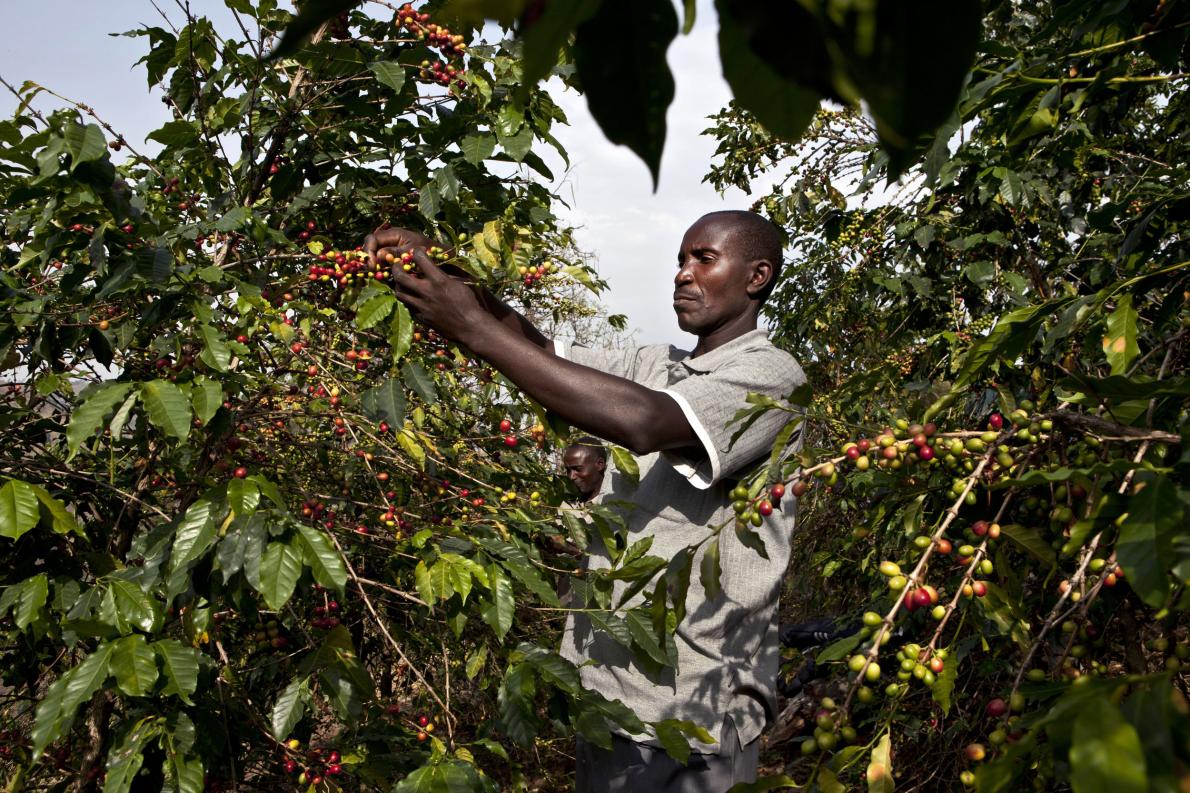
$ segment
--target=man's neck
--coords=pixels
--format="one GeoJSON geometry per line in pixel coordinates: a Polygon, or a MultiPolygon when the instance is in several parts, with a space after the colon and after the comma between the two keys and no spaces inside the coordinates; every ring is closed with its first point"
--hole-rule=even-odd
{"type": "Polygon", "coordinates": [[[758,328],[757,316],[751,315],[745,317],[741,317],[714,330],[704,336],[700,337],[691,357],[697,357],[708,353],[758,328]]]}

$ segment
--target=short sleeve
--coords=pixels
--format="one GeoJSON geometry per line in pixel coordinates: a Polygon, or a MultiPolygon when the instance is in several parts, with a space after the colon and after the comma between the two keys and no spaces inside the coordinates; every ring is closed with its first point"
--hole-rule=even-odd
{"type": "Polygon", "coordinates": [[[637,350],[632,348],[624,349],[608,349],[583,347],[568,341],[553,339],[555,355],[564,359],[612,375],[628,379],[632,379],[636,364],[637,350]]]}
{"type": "MultiPolygon", "coordinates": [[[[705,458],[695,461],[671,452],[664,453],[675,469],[699,489],[708,488],[725,478],[733,477],[769,453],[777,436],[788,421],[795,419],[788,411],[770,410],[763,413],[732,443],[732,439],[742,425],[732,421],[738,411],[749,406],[746,398],[749,393],[759,393],[782,402],[806,381],[804,374],[792,357],[776,348],[742,356],[727,365],[705,373],[696,372],[663,390],[678,404],[705,451],[705,458]]],[[[800,444],[801,429],[793,434],[791,443],[800,444]]]]}

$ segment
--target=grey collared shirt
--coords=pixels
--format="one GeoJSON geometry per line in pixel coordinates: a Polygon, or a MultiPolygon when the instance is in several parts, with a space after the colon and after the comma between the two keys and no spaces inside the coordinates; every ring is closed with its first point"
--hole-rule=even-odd
{"type": "MultiPolygon", "coordinates": [[[[561,357],[666,393],[677,402],[705,450],[705,458],[694,461],[667,452],[639,457],[640,479],[636,486],[618,472],[609,469],[600,501],[633,503],[626,517],[629,544],[651,534],[654,539],[649,554],[667,559],[707,536],[711,527],[728,524],[720,534],[721,593],[709,600],[698,578],[705,542],[694,558],[685,618],[675,633],[678,665],[653,675],[637,664],[626,648],[579,615],[569,618],[561,653],[581,666],[583,685],[627,704],[646,722],[675,718],[699,724],[715,735],[725,716],[733,720],[742,745],[755,740],[776,712],[775,685],[779,662],[777,603],[789,555],[796,500],[789,496],[756,531],[764,543],[768,560],[737,539],[729,494],[739,477],[768,455],[789,414],[783,411],[767,411],[732,444],[731,439],[740,426],[730,423],[752,391],[783,401],[806,379],[794,357],[772,345],[765,333],[756,329],[700,357],[664,344],[625,350],[596,350],[555,341],[555,349],[561,357]]],[[[594,547],[588,562],[591,569],[609,568],[611,559],[594,547]]],[[[696,752],[717,753],[718,747],[691,742],[696,752]]],[[[618,581],[612,599],[617,603],[624,584],[618,581]]],[[[639,605],[644,596],[638,594],[627,605],[639,605]]]]}

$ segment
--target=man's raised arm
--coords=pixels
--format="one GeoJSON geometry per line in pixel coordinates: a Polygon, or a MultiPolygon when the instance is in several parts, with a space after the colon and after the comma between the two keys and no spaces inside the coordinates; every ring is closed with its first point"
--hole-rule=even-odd
{"type": "Polygon", "coordinates": [[[703,454],[699,441],[677,402],[670,396],[621,378],[571,362],[554,354],[551,342],[520,314],[490,294],[445,273],[426,255],[425,248],[434,243],[420,234],[399,229],[386,229],[369,236],[364,245],[370,256],[382,259],[412,249],[418,272],[414,274],[394,266],[393,277],[398,298],[409,307],[414,316],[491,364],[541,405],[574,426],[642,454],[656,451],[682,449],[695,458],[703,454]]]}

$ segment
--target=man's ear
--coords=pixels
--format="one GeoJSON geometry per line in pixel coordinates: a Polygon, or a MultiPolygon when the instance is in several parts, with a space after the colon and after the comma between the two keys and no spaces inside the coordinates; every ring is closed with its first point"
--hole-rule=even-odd
{"type": "Polygon", "coordinates": [[[774,277],[775,273],[775,269],[771,261],[767,259],[758,259],[751,262],[751,271],[749,280],[747,286],[747,291],[750,297],[755,297],[760,294],[774,277]]]}

